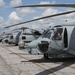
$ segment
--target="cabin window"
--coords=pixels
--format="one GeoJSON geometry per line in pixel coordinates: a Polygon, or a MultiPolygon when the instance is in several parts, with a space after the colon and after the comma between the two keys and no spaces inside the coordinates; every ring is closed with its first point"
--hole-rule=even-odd
{"type": "Polygon", "coordinates": [[[68,46],[68,38],[67,29],[65,27],[64,36],[64,47],[67,48],[68,46]]]}
{"type": "Polygon", "coordinates": [[[22,39],[26,39],[26,37],[24,36],[22,36],[22,39]]]}
{"type": "Polygon", "coordinates": [[[63,28],[58,28],[56,32],[53,33],[55,33],[53,37],[53,40],[62,40],[62,36],[63,28]]]}

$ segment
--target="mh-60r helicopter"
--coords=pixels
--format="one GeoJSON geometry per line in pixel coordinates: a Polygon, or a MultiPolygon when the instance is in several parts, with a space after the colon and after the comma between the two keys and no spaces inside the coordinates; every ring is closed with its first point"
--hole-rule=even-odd
{"type": "Polygon", "coordinates": [[[64,25],[60,25],[54,26],[51,28],[45,31],[45,33],[40,37],[36,40],[31,42],[29,45],[30,48],[35,48],[35,47],[39,49],[44,55],[44,58],[53,57],[75,57],[75,45],[74,47],[75,41],[75,28],[74,24],[71,24],[71,27],[70,24],[62,24],[64,25]]]}

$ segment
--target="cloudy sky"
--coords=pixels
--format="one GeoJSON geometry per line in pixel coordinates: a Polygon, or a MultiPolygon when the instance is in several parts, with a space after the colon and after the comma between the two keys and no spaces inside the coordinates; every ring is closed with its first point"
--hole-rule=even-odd
{"type": "MultiPolygon", "coordinates": [[[[75,5],[75,0],[0,0],[0,29],[4,28],[3,27],[11,25],[25,21],[33,19],[40,17],[54,14],[59,13],[65,11],[74,10],[74,8],[58,8],[48,7],[40,8],[42,7],[38,8],[13,8],[13,7],[21,5],[30,4],[46,4],[61,3],[74,3],[75,5]]],[[[31,27],[35,29],[48,28],[46,27],[58,24],[61,24],[65,22],[66,19],[67,21],[68,22],[73,21],[75,18],[75,13],[70,14],[57,17],[45,19],[43,20],[41,20],[34,22],[26,24],[24,24],[17,26],[7,29],[7,30],[16,28],[24,26],[28,27],[32,28],[31,27]]]]}

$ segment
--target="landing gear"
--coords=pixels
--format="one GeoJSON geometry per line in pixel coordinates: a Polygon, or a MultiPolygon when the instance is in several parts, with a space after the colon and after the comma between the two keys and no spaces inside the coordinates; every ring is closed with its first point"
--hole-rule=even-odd
{"type": "Polygon", "coordinates": [[[16,46],[18,46],[17,42],[15,45],[16,46]]]}
{"type": "Polygon", "coordinates": [[[47,53],[44,53],[44,58],[46,59],[50,58],[49,57],[47,53]]]}

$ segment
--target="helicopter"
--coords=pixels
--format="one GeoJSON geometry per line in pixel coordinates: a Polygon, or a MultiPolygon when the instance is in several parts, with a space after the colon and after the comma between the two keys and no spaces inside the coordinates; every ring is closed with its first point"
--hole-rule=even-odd
{"type": "MultiPolygon", "coordinates": [[[[75,36],[75,26],[73,22],[73,24],[71,23],[72,24],[67,24],[57,25],[49,29],[45,32],[44,31],[43,35],[36,40],[33,41],[27,46],[31,48],[35,47],[39,49],[37,50],[40,50],[43,54],[45,59],[49,58],[49,57],[53,58],[56,57],[60,57],[58,58],[62,57],[61,58],[65,57],[63,58],[68,57],[75,57],[75,49],[74,51],[75,47],[74,48],[75,40],[74,42],[75,38],[74,40],[75,36]]],[[[75,4],[45,4],[47,5],[43,4],[45,5],[33,5],[19,6],[15,8],[22,7],[41,7],[39,6],[44,7],[48,7],[46,6],[50,7],[48,6],[61,7],[75,7],[75,4]]],[[[12,26],[18,25],[31,22],[38,20],[47,18],[52,17],[58,16],[61,15],[68,14],[74,12],[75,12],[75,11],[67,11],[69,12],[65,12],[56,14],[43,17],[31,20],[17,24],[13,25],[12,26]]],[[[10,26],[5,27],[7,28],[12,27],[10,26]]]]}
{"type": "Polygon", "coordinates": [[[6,34],[3,34],[1,42],[4,43],[8,43],[9,37],[13,34],[9,33],[4,33],[6,34]]]}
{"type": "Polygon", "coordinates": [[[34,29],[33,29],[26,27],[21,27],[23,28],[17,28],[20,30],[21,29],[22,31],[19,37],[19,41],[18,44],[19,48],[25,48],[25,46],[33,40],[38,38],[41,34],[41,32],[34,29]]]}
{"type": "Polygon", "coordinates": [[[5,32],[4,36],[5,36],[2,41],[3,42],[8,43],[9,44],[13,44],[17,45],[18,39],[19,34],[20,36],[21,30],[17,30],[13,29],[15,30],[10,30],[9,32],[5,32]],[[6,42],[6,41],[7,41],[8,42],[6,42]]]}
{"type": "Polygon", "coordinates": [[[50,57],[62,57],[60,58],[65,57],[75,57],[75,50],[73,49],[75,49],[74,45],[75,41],[74,42],[75,35],[74,37],[75,33],[75,27],[74,23],[72,24],[73,23],[69,24],[65,24],[59,25],[54,26],[46,31],[43,35],[36,40],[32,41],[28,46],[31,48],[38,48],[38,50],[39,50],[44,54],[44,58],[46,59],[50,57]]]}
{"type": "Polygon", "coordinates": [[[8,42],[8,44],[15,44],[13,45],[17,46],[19,41],[19,37],[21,33],[21,31],[17,31],[10,33],[13,34],[9,37],[8,42]]]}

